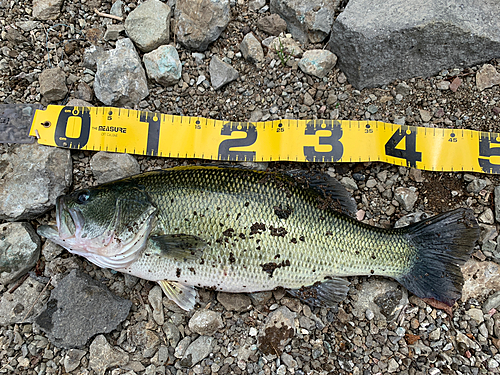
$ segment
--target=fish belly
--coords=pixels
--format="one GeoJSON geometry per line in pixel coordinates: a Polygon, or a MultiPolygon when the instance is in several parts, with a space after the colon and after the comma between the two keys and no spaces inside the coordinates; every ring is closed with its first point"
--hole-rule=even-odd
{"type": "Polygon", "coordinates": [[[183,284],[229,292],[252,292],[270,290],[280,287],[295,289],[314,284],[335,276],[376,275],[395,277],[406,272],[411,265],[411,247],[401,235],[360,225],[356,221],[344,216],[322,216],[324,212],[316,213],[313,207],[302,213],[296,208],[295,218],[281,219],[274,215],[272,210],[257,202],[234,201],[217,210],[223,202],[208,202],[204,205],[192,205],[190,209],[179,209],[175,215],[169,214],[169,220],[160,220],[155,231],[156,236],[163,233],[188,234],[202,238],[207,244],[200,258],[189,260],[177,259],[166,254],[144,254],[125,271],[136,276],[155,281],[164,280],[177,281],[183,284]]]}

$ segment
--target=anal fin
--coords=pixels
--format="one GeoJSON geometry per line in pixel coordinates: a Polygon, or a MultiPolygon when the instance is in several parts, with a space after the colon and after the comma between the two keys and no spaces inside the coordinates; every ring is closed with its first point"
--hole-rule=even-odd
{"type": "Polygon", "coordinates": [[[310,286],[305,286],[299,289],[288,290],[288,293],[298,298],[302,301],[312,306],[323,307],[333,307],[346,298],[349,288],[350,283],[345,279],[335,277],[327,280],[321,283],[317,283],[310,286]]]}
{"type": "Polygon", "coordinates": [[[184,310],[189,311],[194,308],[196,301],[196,292],[194,287],[185,285],[174,281],[160,280],[158,283],[167,297],[174,302],[181,308],[184,310]]]}

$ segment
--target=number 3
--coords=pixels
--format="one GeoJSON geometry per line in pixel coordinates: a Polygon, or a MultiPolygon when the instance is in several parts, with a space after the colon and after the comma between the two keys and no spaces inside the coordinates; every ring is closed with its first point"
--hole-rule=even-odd
{"type": "Polygon", "coordinates": [[[335,162],[341,159],[344,151],[343,144],[339,141],[343,134],[343,130],[339,121],[323,120],[312,120],[307,123],[305,131],[305,135],[315,135],[317,131],[324,130],[329,130],[332,134],[327,137],[319,137],[319,145],[331,145],[332,150],[327,152],[316,151],[314,146],[304,146],[304,154],[307,161],[335,162]]]}

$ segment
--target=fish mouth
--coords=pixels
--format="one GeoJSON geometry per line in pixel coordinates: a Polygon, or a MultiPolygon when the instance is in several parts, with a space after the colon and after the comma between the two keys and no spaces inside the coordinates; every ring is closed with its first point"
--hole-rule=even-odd
{"type": "Polygon", "coordinates": [[[84,223],[83,217],[80,211],[76,209],[72,208],[68,208],[63,197],[62,196],[56,199],[56,216],[57,228],[59,237],[63,240],[76,237],[78,238],[81,234],[84,223]]]}
{"type": "Polygon", "coordinates": [[[44,237],[54,242],[58,241],[58,230],[56,226],[54,225],[42,225],[37,228],[37,232],[39,235],[44,237]]]}
{"type": "Polygon", "coordinates": [[[82,232],[84,222],[83,217],[78,210],[68,208],[62,196],[56,199],[56,225],[43,225],[38,227],[37,230],[38,234],[66,248],[69,248],[69,242],[65,241],[79,238],[82,232]]]}

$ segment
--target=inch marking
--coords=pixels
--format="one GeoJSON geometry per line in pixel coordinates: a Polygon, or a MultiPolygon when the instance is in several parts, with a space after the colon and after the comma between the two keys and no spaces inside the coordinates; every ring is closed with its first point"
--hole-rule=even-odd
{"type": "Polygon", "coordinates": [[[54,134],[54,140],[57,146],[62,147],[68,147],[69,142],[71,144],[70,149],[74,144],[76,148],[82,148],[86,146],[89,140],[91,121],[89,108],[83,107],[64,106],[60,112],[58,117],[54,134]],[[79,137],[71,137],[67,135],[68,122],[73,118],[73,126],[76,119],[79,119],[80,127],[79,137]]]}
{"type": "Polygon", "coordinates": [[[340,160],[344,152],[344,148],[340,140],[343,134],[341,123],[336,120],[311,120],[306,124],[305,135],[314,135],[321,130],[329,130],[331,133],[329,137],[319,136],[319,145],[330,145],[332,148],[329,152],[317,151],[314,146],[304,146],[303,151],[307,161],[316,161],[320,160],[324,162],[335,162],[340,160]]]}
{"type": "Polygon", "coordinates": [[[218,150],[219,160],[236,161],[254,161],[256,156],[256,151],[247,151],[235,150],[232,148],[251,146],[257,141],[257,131],[255,125],[251,123],[236,123],[230,122],[223,125],[221,131],[221,135],[231,136],[234,131],[242,131],[246,133],[246,137],[237,139],[227,139],[222,141],[219,146],[218,150]]]}
{"type": "Polygon", "coordinates": [[[407,166],[416,168],[417,161],[422,161],[422,153],[417,151],[416,150],[416,128],[413,128],[406,125],[401,125],[400,129],[396,130],[388,141],[385,145],[385,151],[386,155],[392,156],[398,158],[405,159],[407,166]],[[398,149],[397,147],[402,140],[405,140],[405,149],[398,149]]]}
{"type": "Polygon", "coordinates": [[[153,156],[157,156],[159,144],[161,123],[161,116],[158,116],[158,114],[144,111],[145,112],[140,112],[140,122],[145,122],[149,124],[147,134],[148,132],[147,140],[146,155],[153,156]]]}

